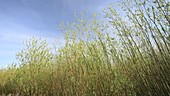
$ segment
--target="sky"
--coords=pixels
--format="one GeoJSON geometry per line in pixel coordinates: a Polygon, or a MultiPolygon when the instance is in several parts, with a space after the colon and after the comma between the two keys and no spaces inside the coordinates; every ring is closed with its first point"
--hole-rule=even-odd
{"type": "Polygon", "coordinates": [[[62,42],[64,40],[61,32],[58,30],[57,25],[59,25],[62,21],[66,23],[67,22],[73,22],[74,18],[74,12],[78,13],[82,12],[83,13],[88,12],[89,14],[102,12],[101,11],[102,9],[107,7],[111,3],[117,3],[117,1],[115,0],[0,0],[0,67],[5,67],[11,64],[16,61],[16,53],[20,52],[24,47],[24,46],[23,42],[30,39],[33,36],[38,38],[40,37],[43,39],[47,39],[50,44],[51,44],[57,40],[61,41],[62,42]]]}

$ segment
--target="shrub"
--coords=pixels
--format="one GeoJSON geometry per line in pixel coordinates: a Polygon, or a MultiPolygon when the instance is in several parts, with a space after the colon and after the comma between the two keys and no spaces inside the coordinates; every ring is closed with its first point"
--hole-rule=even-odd
{"type": "Polygon", "coordinates": [[[170,50],[169,37],[170,35],[169,30],[170,20],[168,12],[169,12],[169,3],[167,0],[145,1],[132,0],[132,2],[128,1],[126,3],[122,2],[121,5],[125,13],[126,17],[123,17],[111,6],[104,10],[105,18],[103,22],[97,20],[95,13],[92,19],[88,20],[85,18],[75,18],[78,20],[70,24],[66,25],[62,24],[58,26],[65,36],[65,46],[58,49],[57,53],[52,53],[46,42],[34,38],[26,44],[26,48],[17,55],[21,63],[19,67],[12,67],[12,68],[0,71],[0,77],[6,76],[0,80],[1,83],[0,88],[2,94],[8,94],[10,93],[24,95],[55,95],[60,96],[65,95],[92,96],[90,95],[105,96],[105,95],[112,96],[159,96],[161,95],[166,96],[170,95],[170,70],[170,50]]]}

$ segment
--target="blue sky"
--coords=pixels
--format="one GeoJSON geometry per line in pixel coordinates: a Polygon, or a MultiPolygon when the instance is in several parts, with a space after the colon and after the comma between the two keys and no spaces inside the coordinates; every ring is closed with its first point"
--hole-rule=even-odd
{"type": "Polygon", "coordinates": [[[97,13],[101,11],[101,9],[105,8],[111,3],[116,3],[116,0],[0,0],[0,67],[4,67],[10,64],[15,61],[15,54],[20,51],[23,47],[24,49],[23,41],[28,40],[33,36],[38,37],[42,37],[40,38],[46,39],[51,43],[55,41],[57,39],[61,41],[63,40],[63,37],[61,33],[57,28],[57,25],[61,23],[62,21],[67,22],[72,22],[74,19],[74,12],[78,13],[80,12],[85,13],[87,10],[89,14],[96,12],[97,13]]]}

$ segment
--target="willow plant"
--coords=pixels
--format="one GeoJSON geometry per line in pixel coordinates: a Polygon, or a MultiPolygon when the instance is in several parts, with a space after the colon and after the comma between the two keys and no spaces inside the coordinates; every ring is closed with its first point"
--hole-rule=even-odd
{"type": "Polygon", "coordinates": [[[7,94],[26,96],[35,95],[50,96],[125,96],[169,96],[170,94],[170,56],[170,18],[169,19],[170,3],[168,0],[158,0],[152,1],[146,0],[142,1],[138,0],[126,0],[126,2],[122,1],[120,4],[123,13],[119,13],[112,5],[102,11],[103,20],[98,20],[98,15],[94,14],[91,19],[81,16],[80,17],[75,15],[76,21],[70,24],[63,24],[59,25],[59,28],[63,33],[65,37],[65,45],[57,50],[55,54],[52,50],[45,41],[33,38],[28,42],[26,44],[26,48],[21,51],[17,56],[20,62],[19,66],[13,66],[0,71],[0,93],[1,94],[9,95],[7,94]]]}

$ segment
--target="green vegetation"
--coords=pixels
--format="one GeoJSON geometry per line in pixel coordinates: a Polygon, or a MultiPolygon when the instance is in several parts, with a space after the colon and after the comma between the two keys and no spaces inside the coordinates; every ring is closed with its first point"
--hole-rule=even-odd
{"type": "Polygon", "coordinates": [[[20,63],[19,67],[14,65],[6,69],[0,70],[0,94],[14,94],[18,96],[90,96],[170,96],[170,13],[170,2],[167,0],[155,0],[154,2],[151,0],[134,0],[131,2],[121,3],[120,5],[124,11],[124,13],[118,14],[115,9],[111,6],[103,10],[104,15],[104,22],[96,20],[96,13],[91,20],[87,20],[87,17],[81,18],[76,17],[78,20],[70,24],[65,25],[63,24],[59,25],[60,30],[65,34],[65,46],[60,48],[56,52],[52,52],[53,49],[49,47],[46,41],[40,40],[33,38],[28,42],[26,42],[26,48],[16,55],[20,63]]]}

